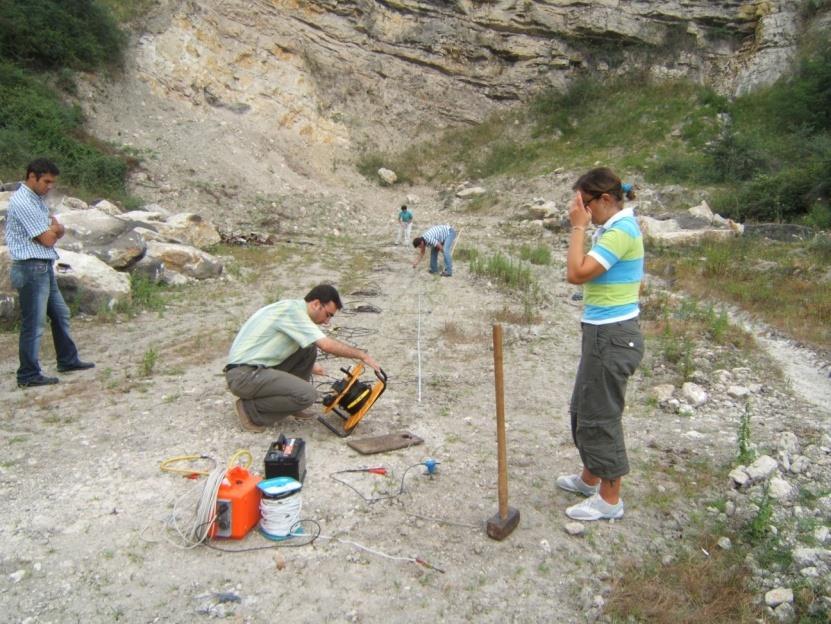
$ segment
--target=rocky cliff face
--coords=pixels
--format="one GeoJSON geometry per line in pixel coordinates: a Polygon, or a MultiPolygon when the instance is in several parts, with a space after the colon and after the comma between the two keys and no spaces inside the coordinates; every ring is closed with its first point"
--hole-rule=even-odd
{"type": "Polygon", "coordinates": [[[337,167],[337,155],[367,146],[396,147],[450,125],[479,122],[490,112],[526,99],[544,88],[563,88],[579,73],[619,73],[637,63],[658,76],[685,77],[711,84],[723,93],[739,93],[776,79],[786,68],[800,30],[799,0],[765,0],[754,2],[698,0],[651,1],[587,0],[385,0],[162,0],[142,28],[126,75],[120,84],[93,95],[90,107],[93,131],[110,139],[115,128],[136,148],[153,150],[163,159],[185,161],[187,170],[218,169],[218,175],[239,178],[244,169],[253,177],[283,174],[283,180],[337,167]],[[191,151],[176,154],[171,146],[178,133],[190,136],[191,151]],[[151,129],[154,117],[177,118],[178,123],[151,129]]]}
{"type": "Polygon", "coordinates": [[[364,0],[215,0],[211,2],[171,2],[138,44],[136,62],[139,70],[156,91],[200,105],[222,106],[241,114],[268,113],[280,128],[289,128],[313,142],[344,142],[357,133],[383,138],[377,127],[388,128],[391,137],[411,137],[447,124],[477,121],[496,107],[527,98],[546,87],[562,88],[579,72],[613,73],[637,63],[662,76],[684,76],[716,86],[721,92],[742,92],[775,79],[786,67],[799,30],[798,1],[743,2],[735,0],[651,1],[503,0],[489,1],[391,0],[383,2],[364,0]]]}

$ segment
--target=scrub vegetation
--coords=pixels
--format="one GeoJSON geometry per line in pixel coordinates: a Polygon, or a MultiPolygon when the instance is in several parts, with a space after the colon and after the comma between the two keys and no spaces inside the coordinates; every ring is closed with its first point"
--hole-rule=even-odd
{"type": "Polygon", "coordinates": [[[450,131],[436,141],[415,145],[398,154],[366,153],[358,168],[374,177],[378,166],[392,167],[403,181],[447,182],[507,175],[517,176],[542,174],[556,167],[584,169],[599,161],[631,175],[641,175],[647,182],[681,184],[708,190],[714,210],[735,220],[800,222],[823,228],[831,227],[831,91],[831,47],[827,35],[816,41],[806,41],[793,73],[768,88],[731,100],[690,82],[659,82],[636,70],[623,76],[602,80],[588,76],[574,81],[567,92],[544,91],[525,108],[495,115],[476,127],[450,131]]]}
{"type": "MultiPolygon", "coordinates": [[[[726,240],[707,240],[684,246],[666,246],[652,243],[647,246],[648,269],[654,274],[669,276],[674,285],[703,300],[719,299],[762,318],[765,322],[800,341],[822,350],[831,349],[831,289],[818,287],[817,278],[827,273],[831,264],[831,240],[826,233],[817,235],[811,242],[799,244],[778,242],[760,238],[743,237],[726,240]]],[[[720,334],[713,333],[714,341],[720,334]]]]}
{"type": "Polygon", "coordinates": [[[104,194],[118,200],[126,200],[125,177],[133,161],[129,154],[86,135],[83,130],[83,114],[78,106],[67,103],[75,91],[73,75],[77,71],[118,71],[127,38],[109,8],[95,0],[64,2],[57,0],[8,0],[0,4],[0,181],[19,180],[27,163],[36,155],[51,158],[60,163],[63,184],[80,196],[100,196],[104,194]]]}

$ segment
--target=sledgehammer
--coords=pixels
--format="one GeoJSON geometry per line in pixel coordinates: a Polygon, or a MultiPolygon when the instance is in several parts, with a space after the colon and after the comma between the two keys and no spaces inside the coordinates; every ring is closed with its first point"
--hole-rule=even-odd
{"type": "Polygon", "coordinates": [[[520,515],[518,510],[508,506],[508,487],[504,403],[504,390],[502,344],[502,326],[496,323],[493,328],[494,363],[497,423],[498,471],[498,513],[491,517],[487,522],[486,528],[488,536],[497,540],[501,540],[510,535],[519,523],[520,515]]]}

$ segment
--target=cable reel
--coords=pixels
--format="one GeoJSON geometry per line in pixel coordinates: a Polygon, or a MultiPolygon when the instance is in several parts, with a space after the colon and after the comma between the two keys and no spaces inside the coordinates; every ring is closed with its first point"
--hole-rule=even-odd
{"type": "Polygon", "coordinates": [[[386,387],[387,377],[383,370],[376,372],[377,382],[364,382],[359,379],[364,370],[363,363],[357,363],[351,368],[340,368],[346,378],[332,383],[332,392],[323,397],[324,413],[317,419],[340,438],[350,435],[362,418],[373,405],[384,391],[386,387]],[[339,427],[327,420],[325,416],[332,412],[345,422],[339,427]]]}

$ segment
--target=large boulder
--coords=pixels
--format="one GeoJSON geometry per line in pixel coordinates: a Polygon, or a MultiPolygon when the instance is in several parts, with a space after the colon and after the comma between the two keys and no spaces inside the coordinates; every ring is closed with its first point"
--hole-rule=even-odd
{"type": "MultiPolygon", "coordinates": [[[[67,303],[77,303],[79,310],[85,313],[94,314],[104,309],[111,309],[120,302],[130,302],[131,295],[129,275],[115,270],[102,261],[90,255],[60,249],[60,263],[69,267],[65,272],[58,271],[56,275],[59,286],[67,303]]],[[[11,257],[6,246],[0,246],[0,318],[7,319],[15,318],[17,303],[17,291],[11,285],[9,274],[11,257]]]]}
{"type": "Polygon", "coordinates": [[[384,184],[389,185],[393,185],[397,180],[397,176],[395,172],[389,169],[383,167],[378,169],[377,173],[380,178],[384,184]]]}
{"type": "Polygon", "coordinates": [[[93,208],[111,216],[120,216],[122,212],[120,208],[111,202],[105,199],[102,199],[93,204],[93,208]]]}
{"type": "Polygon", "coordinates": [[[160,211],[132,211],[118,216],[138,228],[145,241],[155,240],[189,245],[200,248],[206,248],[221,242],[221,236],[214,225],[196,213],[182,213],[169,216],[165,213],[160,211]]]}
{"type": "Polygon", "coordinates": [[[150,241],[147,244],[147,255],[152,259],[158,259],[164,263],[166,270],[175,272],[194,279],[206,279],[216,277],[222,274],[223,266],[220,260],[208,253],[193,247],[172,243],[165,243],[150,241]]]}
{"type": "Polygon", "coordinates": [[[168,281],[164,264],[160,259],[150,257],[146,255],[143,258],[131,266],[128,270],[131,275],[136,275],[142,277],[151,282],[156,283],[167,283],[168,281]]]}
{"type": "Polygon", "coordinates": [[[95,314],[105,309],[112,309],[118,304],[131,302],[131,286],[129,274],[117,271],[95,256],[66,250],[60,250],[60,263],[70,266],[66,272],[57,271],[57,280],[64,298],[68,304],[74,303],[82,313],[95,314]]]}
{"type": "Polygon", "coordinates": [[[221,236],[214,225],[197,214],[191,213],[179,213],[171,216],[164,222],[157,225],[159,233],[177,241],[203,249],[218,244],[221,240],[221,236]]]}
{"type": "Polygon", "coordinates": [[[66,234],[57,244],[58,249],[93,255],[115,269],[126,269],[143,256],[146,248],[143,238],[133,230],[133,225],[103,212],[95,208],[68,212],[58,216],[58,220],[66,227],[66,234]]]}
{"type": "Polygon", "coordinates": [[[139,224],[150,227],[154,229],[168,218],[169,215],[165,212],[159,211],[136,210],[119,214],[118,218],[135,224],[139,224]]]}
{"type": "Polygon", "coordinates": [[[0,320],[7,321],[11,321],[16,318],[17,300],[17,291],[11,286],[9,270],[12,262],[11,257],[6,246],[0,246],[0,320]]]}

